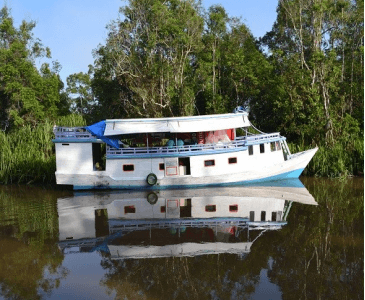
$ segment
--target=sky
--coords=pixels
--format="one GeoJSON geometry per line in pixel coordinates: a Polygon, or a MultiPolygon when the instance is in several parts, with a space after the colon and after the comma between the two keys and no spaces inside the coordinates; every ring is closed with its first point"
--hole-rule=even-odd
{"type": "MultiPolygon", "coordinates": [[[[58,61],[62,67],[60,74],[62,80],[66,85],[66,78],[71,74],[81,72],[87,72],[89,64],[93,64],[94,60],[91,52],[100,44],[105,44],[107,33],[106,25],[119,17],[119,7],[126,5],[128,1],[118,0],[2,0],[2,5],[6,5],[10,8],[16,27],[20,24],[22,20],[33,21],[37,24],[33,31],[34,37],[40,39],[44,46],[51,48],[52,60],[43,60],[36,63],[58,61]]],[[[277,0],[202,0],[202,4],[206,8],[216,4],[222,5],[230,17],[240,17],[256,38],[263,36],[266,32],[271,30],[273,24],[276,19],[277,0]]]]}

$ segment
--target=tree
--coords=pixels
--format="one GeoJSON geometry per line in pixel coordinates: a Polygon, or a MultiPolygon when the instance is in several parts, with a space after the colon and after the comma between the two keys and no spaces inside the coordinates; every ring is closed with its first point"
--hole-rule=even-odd
{"type": "MultiPolygon", "coordinates": [[[[194,53],[200,46],[203,21],[198,12],[198,4],[193,0],[180,1],[176,0],[165,1],[159,0],[130,0],[128,6],[124,6],[120,10],[125,17],[124,21],[115,21],[110,24],[107,42],[105,46],[100,46],[96,51],[95,82],[107,84],[100,81],[100,75],[107,73],[109,82],[113,87],[116,82],[120,85],[118,101],[123,107],[123,112],[126,116],[149,117],[158,117],[176,115],[188,115],[194,113],[195,99],[190,83],[194,80],[191,70],[195,59],[194,53]]],[[[97,101],[104,101],[99,96],[97,101]]]]}
{"type": "Polygon", "coordinates": [[[57,112],[57,104],[59,101],[59,80],[57,74],[50,68],[49,64],[44,63],[38,71],[35,65],[35,59],[44,57],[51,58],[49,48],[45,48],[39,40],[33,37],[32,31],[35,26],[35,22],[29,22],[23,21],[18,29],[14,27],[13,20],[7,7],[5,5],[0,12],[0,100],[1,110],[0,121],[2,129],[8,130],[14,126],[21,126],[26,123],[35,124],[46,117],[54,117],[57,112]]]}
{"type": "Polygon", "coordinates": [[[206,29],[203,37],[204,49],[200,53],[199,68],[198,72],[202,79],[202,89],[204,92],[204,96],[205,100],[204,107],[207,113],[222,113],[225,109],[222,99],[220,84],[222,67],[222,57],[224,49],[222,49],[222,45],[224,38],[227,34],[227,27],[229,20],[228,16],[224,8],[220,5],[210,6],[205,20],[206,22],[206,29]]]}
{"type": "Polygon", "coordinates": [[[92,114],[95,103],[92,90],[90,72],[88,73],[79,72],[79,73],[72,74],[67,77],[67,86],[66,91],[69,96],[69,100],[71,103],[70,107],[72,112],[80,114],[83,116],[92,114]]]}
{"type": "MultiPolygon", "coordinates": [[[[354,118],[354,103],[356,103],[357,118],[361,117],[359,110],[363,111],[363,96],[359,86],[363,87],[363,64],[362,57],[363,37],[363,16],[359,11],[363,6],[362,1],[304,0],[280,0],[278,7],[278,16],[271,32],[267,33],[262,40],[263,45],[266,45],[271,53],[271,59],[275,67],[278,78],[278,84],[283,92],[280,99],[273,99],[269,105],[278,113],[277,118],[278,129],[287,132],[290,137],[305,144],[315,143],[320,144],[323,140],[328,145],[332,145],[342,136],[348,134],[342,130],[345,118],[354,118]],[[355,61],[359,63],[362,67],[355,70],[355,61]],[[354,81],[355,76],[358,80],[358,87],[354,81]]],[[[258,109],[263,106],[256,103],[254,113],[259,113],[258,109]]]]}
{"type": "Polygon", "coordinates": [[[229,18],[227,14],[222,6],[212,6],[208,11],[206,18],[206,30],[203,36],[203,42],[204,46],[201,52],[198,53],[197,65],[198,83],[196,89],[198,108],[200,113],[221,113],[230,112],[238,105],[248,107],[253,98],[262,97],[264,88],[267,83],[267,76],[270,66],[266,59],[257,47],[256,42],[248,28],[237,18],[229,18]]]}
{"type": "Polygon", "coordinates": [[[190,0],[183,1],[135,0],[129,2],[128,6],[122,7],[121,11],[126,18],[122,21],[113,21],[109,27],[109,36],[105,46],[100,46],[94,52],[96,60],[92,82],[92,88],[98,104],[98,111],[105,116],[105,107],[109,107],[109,113],[122,117],[160,117],[165,116],[231,112],[236,105],[246,105],[255,97],[263,97],[262,91],[266,85],[269,65],[249,30],[239,19],[229,18],[223,7],[218,5],[210,7],[207,13],[203,13],[198,2],[190,0]]]}

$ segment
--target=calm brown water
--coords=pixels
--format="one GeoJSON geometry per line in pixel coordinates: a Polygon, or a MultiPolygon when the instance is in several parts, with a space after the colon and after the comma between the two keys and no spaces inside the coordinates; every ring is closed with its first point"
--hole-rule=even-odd
{"type": "Polygon", "coordinates": [[[35,187],[0,186],[0,298],[5,299],[364,299],[364,178],[355,178],[343,181],[337,180],[302,178],[300,182],[283,183],[264,187],[256,186],[236,188],[164,191],[158,194],[149,194],[145,192],[127,192],[79,193],[35,187]]]}

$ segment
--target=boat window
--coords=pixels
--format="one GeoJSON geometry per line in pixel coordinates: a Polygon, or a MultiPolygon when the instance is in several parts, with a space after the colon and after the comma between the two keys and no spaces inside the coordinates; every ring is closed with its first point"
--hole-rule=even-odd
{"type": "Polygon", "coordinates": [[[125,214],[134,213],[136,212],[135,206],[125,206],[124,208],[124,212],[125,214]]]}
{"type": "Polygon", "coordinates": [[[127,164],[123,165],[123,171],[130,172],[130,171],[134,171],[134,165],[132,164],[127,164]]]}
{"type": "Polygon", "coordinates": [[[205,167],[211,166],[215,166],[215,160],[205,160],[204,163],[205,167]]]}
{"type": "Polygon", "coordinates": [[[260,153],[264,153],[265,151],[265,145],[264,144],[260,144],[260,153]]]}
{"type": "Polygon", "coordinates": [[[274,151],[276,151],[276,147],[275,142],[271,142],[270,144],[272,153],[274,151]]]}
{"type": "Polygon", "coordinates": [[[253,145],[249,145],[251,146],[248,146],[249,155],[253,155],[253,145]]]}
{"type": "Polygon", "coordinates": [[[261,211],[261,221],[266,221],[266,211],[261,211]]]}
{"type": "Polygon", "coordinates": [[[67,143],[62,143],[62,146],[69,146],[69,144],[67,143]]]}
{"type": "Polygon", "coordinates": [[[238,212],[238,205],[230,205],[229,207],[229,211],[232,212],[238,212]]]}
{"type": "Polygon", "coordinates": [[[161,213],[165,213],[166,211],[166,206],[161,206],[160,209],[161,213]]]}
{"type": "Polygon", "coordinates": [[[179,206],[179,201],[177,200],[167,200],[167,207],[171,209],[172,207],[172,209],[180,207],[179,206]]]}
{"type": "Polygon", "coordinates": [[[231,164],[236,164],[237,162],[237,157],[231,157],[233,158],[228,158],[228,163],[231,164]]]}
{"type": "Polygon", "coordinates": [[[250,211],[249,215],[250,217],[249,218],[251,222],[253,222],[255,218],[255,212],[254,211],[250,211]]]}
{"type": "Polygon", "coordinates": [[[208,212],[215,212],[216,210],[216,205],[206,205],[205,207],[205,211],[208,212]]]}
{"type": "Polygon", "coordinates": [[[272,216],[271,221],[277,221],[277,212],[272,212],[272,216]]]}
{"type": "Polygon", "coordinates": [[[160,163],[159,166],[159,170],[162,171],[166,168],[165,167],[164,163],[160,163]]]}
{"type": "Polygon", "coordinates": [[[276,144],[276,148],[277,150],[281,150],[281,145],[279,141],[277,141],[276,144]]]}

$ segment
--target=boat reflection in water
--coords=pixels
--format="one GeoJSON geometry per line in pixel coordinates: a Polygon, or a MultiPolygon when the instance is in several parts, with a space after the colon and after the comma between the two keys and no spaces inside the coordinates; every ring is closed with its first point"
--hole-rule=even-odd
{"type": "Polygon", "coordinates": [[[312,205],[318,204],[299,180],[289,180],[249,186],[198,189],[164,190],[157,192],[140,191],[99,193],[80,193],[68,198],[58,199],[59,227],[59,247],[65,253],[102,251],[109,254],[111,259],[133,259],[179,256],[193,256],[209,254],[228,253],[242,254],[250,252],[251,245],[266,231],[281,229],[285,224],[292,202],[296,202],[312,205]]]}

